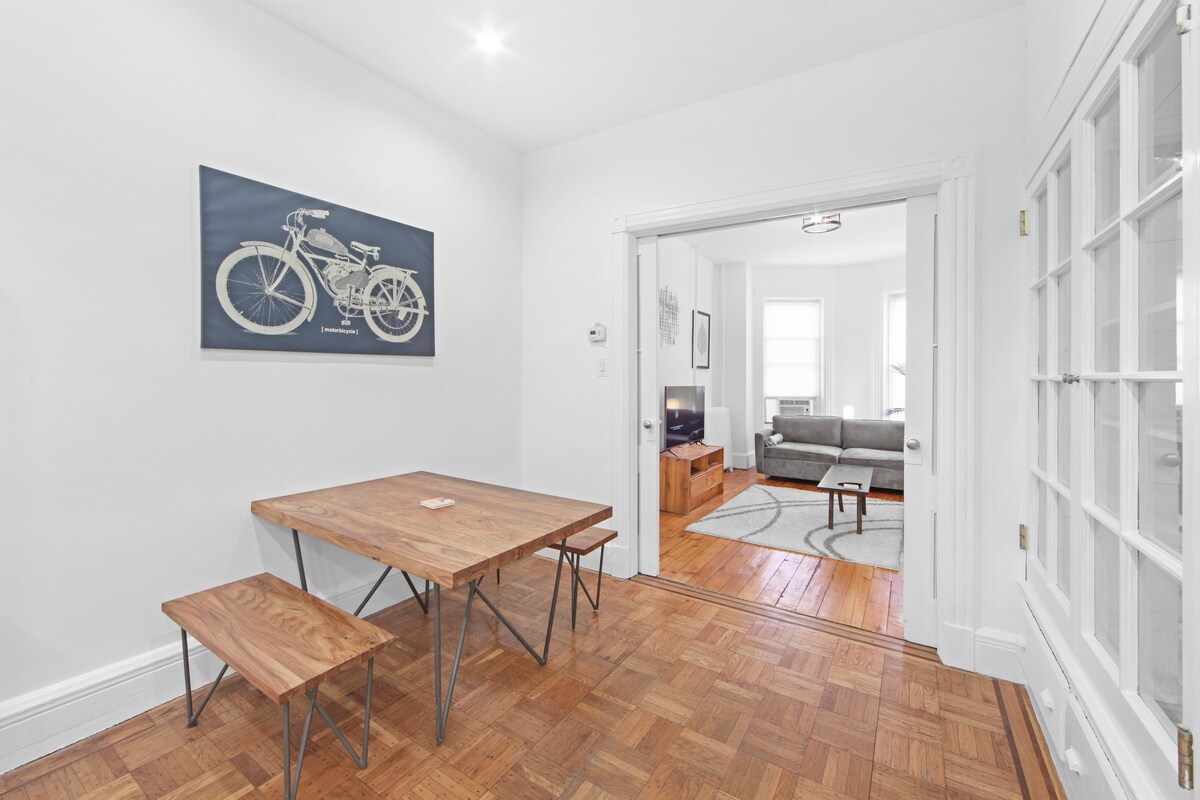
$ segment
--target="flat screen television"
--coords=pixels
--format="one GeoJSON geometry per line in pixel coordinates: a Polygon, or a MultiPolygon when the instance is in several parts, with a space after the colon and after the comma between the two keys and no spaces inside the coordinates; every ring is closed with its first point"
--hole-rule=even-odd
{"type": "Polygon", "coordinates": [[[703,386],[667,386],[664,391],[664,449],[691,442],[700,442],[704,435],[705,403],[703,386]]]}

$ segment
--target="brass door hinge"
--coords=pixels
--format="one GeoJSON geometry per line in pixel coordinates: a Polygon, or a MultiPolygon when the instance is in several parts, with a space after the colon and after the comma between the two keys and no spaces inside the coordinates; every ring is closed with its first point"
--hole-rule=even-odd
{"type": "Polygon", "coordinates": [[[1192,0],[1177,0],[1176,7],[1176,24],[1177,34],[1181,36],[1191,32],[1193,15],[1192,4],[1192,0]]]}
{"type": "Polygon", "coordinates": [[[1021,550],[1028,550],[1028,529],[1026,525],[1022,524],[1019,527],[1019,546],[1021,550]]]}
{"type": "Polygon", "coordinates": [[[1194,769],[1193,736],[1189,728],[1178,726],[1177,731],[1178,753],[1178,783],[1181,788],[1190,790],[1194,788],[1194,769]]]}
{"type": "Polygon", "coordinates": [[[1028,214],[1027,210],[1021,210],[1019,217],[1019,230],[1020,236],[1029,236],[1028,221],[1028,214]]]}

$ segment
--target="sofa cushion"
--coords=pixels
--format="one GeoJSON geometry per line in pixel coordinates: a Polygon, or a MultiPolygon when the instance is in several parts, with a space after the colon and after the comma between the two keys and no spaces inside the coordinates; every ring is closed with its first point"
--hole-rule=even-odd
{"type": "Polygon", "coordinates": [[[819,416],[774,416],[772,422],[775,432],[782,434],[785,442],[791,442],[842,447],[842,427],[843,421],[841,417],[819,416]]]}
{"type": "Polygon", "coordinates": [[[879,450],[899,451],[903,450],[904,422],[889,420],[860,420],[846,419],[843,424],[841,445],[846,448],[861,448],[879,450]]]}
{"type": "Polygon", "coordinates": [[[904,460],[902,451],[885,450],[866,448],[847,448],[842,453],[839,459],[839,463],[849,465],[891,469],[903,471],[904,467],[904,460]]]}
{"type": "Polygon", "coordinates": [[[841,448],[827,445],[812,444],[784,441],[770,448],[767,454],[768,458],[777,459],[801,460],[834,464],[838,462],[839,456],[843,452],[841,448]]]}

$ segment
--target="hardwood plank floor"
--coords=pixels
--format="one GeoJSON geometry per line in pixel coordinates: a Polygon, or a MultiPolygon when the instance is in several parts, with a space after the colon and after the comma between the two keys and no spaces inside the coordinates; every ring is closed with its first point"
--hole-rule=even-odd
{"type": "MultiPolygon", "coordinates": [[[[904,634],[900,616],[904,580],[898,571],[765,547],[712,536],[687,532],[685,528],[755,483],[814,491],[816,484],[768,478],[751,469],[727,472],[723,493],[686,515],[660,512],[660,574],[663,578],[901,638],[904,634]]],[[[872,491],[869,498],[902,501],[903,493],[884,490],[872,491]]]]}
{"type": "MultiPolygon", "coordinates": [[[[605,580],[601,612],[582,614],[576,631],[570,629],[568,603],[561,603],[548,665],[540,668],[487,610],[476,604],[444,747],[433,744],[432,622],[411,600],[371,616],[399,638],[376,661],[369,766],[358,771],[324,722],[316,719],[298,794],[305,800],[390,800],[394,798],[707,798],[804,798],[882,800],[893,798],[1063,798],[1023,687],[942,666],[931,649],[748,600],[649,579],[605,580]]],[[[278,798],[283,790],[279,710],[236,675],[223,681],[196,728],[186,728],[182,697],[0,777],[2,800],[278,798]]],[[[489,595],[527,632],[539,630],[549,606],[555,564],[534,557],[504,569],[502,584],[488,586],[489,595]]],[[[321,687],[322,702],[344,731],[361,726],[366,670],[352,670],[321,687]]],[[[444,593],[446,672],[457,638],[465,591],[444,593]]],[[[293,757],[299,744],[302,704],[293,704],[293,757]]],[[[789,563],[799,572],[803,563],[784,555],[775,572],[789,563]]],[[[838,605],[859,608],[857,598],[838,605]]],[[[873,607],[868,593],[863,618],[873,607]]]]}

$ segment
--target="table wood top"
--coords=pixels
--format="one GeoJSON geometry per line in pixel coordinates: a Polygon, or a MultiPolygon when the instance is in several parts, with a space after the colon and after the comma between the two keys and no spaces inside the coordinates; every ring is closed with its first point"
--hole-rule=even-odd
{"type": "Polygon", "coordinates": [[[371,658],[382,648],[396,639],[395,635],[367,621],[359,619],[270,574],[265,573],[162,603],[163,612],[278,705],[317,686],[326,678],[371,658]]]}
{"type": "Polygon", "coordinates": [[[425,472],[412,473],[252,502],[253,514],[450,588],[460,586],[611,517],[612,507],[425,472]],[[441,495],[455,500],[456,505],[432,511],[419,505],[420,501],[441,495]]]}
{"type": "Polygon", "coordinates": [[[864,495],[870,492],[874,468],[851,465],[837,465],[830,468],[818,484],[818,489],[825,491],[833,491],[864,495]],[[861,488],[839,486],[839,482],[862,483],[861,488]]]}

